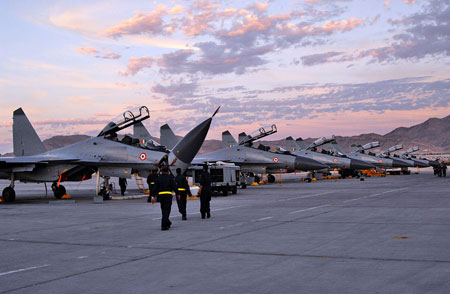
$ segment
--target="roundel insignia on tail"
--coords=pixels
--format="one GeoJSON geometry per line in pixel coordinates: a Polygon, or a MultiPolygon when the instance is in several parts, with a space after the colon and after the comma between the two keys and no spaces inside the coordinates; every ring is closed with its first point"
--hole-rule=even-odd
{"type": "Polygon", "coordinates": [[[139,155],[139,159],[142,161],[146,160],[147,156],[146,153],[142,152],[144,153],[142,153],[139,155]]]}
{"type": "Polygon", "coordinates": [[[278,163],[279,162],[279,158],[278,157],[274,157],[273,160],[274,163],[278,163]]]}
{"type": "Polygon", "coordinates": [[[334,158],[333,161],[335,163],[339,162],[338,161],[338,158],[334,158]]]}
{"type": "Polygon", "coordinates": [[[292,146],[291,151],[295,151],[295,148],[293,147],[292,146]]]}
{"type": "Polygon", "coordinates": [[[383,163],[383,160],[381,159],[380,158],[379,163],[383,163]]]}

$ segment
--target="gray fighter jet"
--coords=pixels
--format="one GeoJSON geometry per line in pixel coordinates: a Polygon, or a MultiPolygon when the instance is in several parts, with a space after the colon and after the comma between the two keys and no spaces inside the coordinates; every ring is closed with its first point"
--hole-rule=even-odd
{"type": "MultiPolygon", "coordinates": [[[[361,160],[369,163],[379,168],[401,168],[408,167],[408,165],[402,161],[398,160],[394,158],[382,157],[377,156],[376,154],[369,151],[369,150],[380,146],[380,144],[378,141],[374,141],[361,146],[352,146],[352,152],[344,154],[349,158],[361,160]]],[[[336,141],[334,141],[327,145],[326,148],[329,148],[330,151],[340,153],[344,153],[336,141]]]]}
{"type": "Polygon", "coordinates": [[[403,162],[403,164],[402,168],[412,167],[416,166],[414,164],[414,161],[408,159],[402,158],[401,159],[399,155],[393,154],[392,155],[390,154],[399,150],[403,149],[403,145],[402,144],[398,144],[396,145],[391,147],[386,150],[379,155],[380,158],[389,158],[395,160],[397,165],[401,165],[401,162],[403,162]]]}
{"type": "Polygon", "coordinates": [[[228,131],[222,132],[222,142],[225,147],[216,151],[204,154],[197,155],[192,162],[194,164],[200,164],[210,162],[216,162],[220,161],[233,163],[241,167],[241,171],[245,173],[269,173],[269,182],[273,182],[275,178],[272,173],[319,170],[327,167],[326,165],[313,159],[302,156],[297,156],[287,153],[287,154],[271,152],[269,147],[259,144],[258,148],[252,147],[255,141],[274,133],[277,131],[276,126],[273,125],[268,128],[261,128],[253,135],[240,134],[239,144],[228,131]]]}
{"type": "Polygon", "coordinates": [[[168,164],[173,172],[177,168],[186,169],[202,145],[209,129],[212,119],[217,112],[194,128],[170,151],[163,151],[159,148],[152,148],[144,147],[130,138],[119,142],[117,138],[117,132],[130,126],[149,118],[150,114],[147,107],[144,106],[125,112],[106,126],[97,136],[80,142],[51,151],[47,151],[22,109],[15,110],[13,116],[13,125],[14,157],[0,157],[0,179],[10,179],[11,184],[3,190],[2,197],[5,202],[11,202],[15,200],[14,181],[45,183],[49,181],[53,183],[52,187],[55,197],[59,199],[66,193],[64,186],[59,183],[66,181],[81,181],[91,178],[93,173],[97,173],[97,195],[98,193],[100,176],[107,180],[110,177],[121,177],[130,178],[133,173],[144,174],[150,170],[157,169],[159,165],[168,164]]]}
{"type": "Polygon", "coordinates": [[[412,154],[412,153],[416,152],[420,150],[419,146],[415,146],[410,148],[403,153],[401,154],[401,158],[408,159],[414,161],[414,164],[416,167],[423,168],[431,166],[436,167],[439,165],[439,162],[426,159],[422,158],[418,158],[412,154]]]}
{"type": "Polygon", "coordinates": [[[318,148],[335,141],[335,136],[330,136],[328,137],[323,137],[318,139],[308,146],[306,146],[301,138],[295,140],[291,137],[286,137],[286,146],[292,154],[297,155],[307,156],[313,159],[321,162],[327,165],[331,169],[337,168],[342,177],[345,177],[350,175],[355,176],[359,176],[358,171],[364,169],[371,169],[376,167],[372,164],[359,159],[346,157],[345,154],[333,153],[322,148],[322,152],[317,152],[317,148],[318,148]]]}

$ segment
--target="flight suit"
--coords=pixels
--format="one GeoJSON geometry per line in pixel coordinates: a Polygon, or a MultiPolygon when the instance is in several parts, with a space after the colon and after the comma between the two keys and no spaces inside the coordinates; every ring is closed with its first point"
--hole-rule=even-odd
{"type": "Polygon", "coordinates": [[[161,207],[162,216],[161,223],[161,230],[167,230],[171,227],[171,222],[169,218],[171,210],[172,202],[172,191],[177,193],[177,188],[176,183],[173,176],[166,173],[162,173],[155,181],[155,191],[159,200],[161,207]]]}
{"type": "Polygon", "coordinates": [[[147,183],[149,187],[149,196],[147,202],[151,202],[151,197],[156,197],[155,183],[158,176],[156,173],[151,173],[153,174],[149,174],[149,175],[147,178],[147,183]]]}
{"type": "Polygon", "coordinates": [[[127,180],[124,178],[119,178],[119,184],[121,191],[121,195],[123,196],[126,190],[127,186],[127,180]]]}
{"type": "Polygon", "coordinates": [[[182,214],[182,220],[186,220],[187,195],[192,196],[189,186],[188,181],[187,181],[185,176],[184,176],[180,174],[176,175],[175,179],[177,186],[177,198],[177,203],[180,214],[182,214]]]}
{"type": "Polygon", "coordinates": [[[211,176],[207,171],[203,171],[200,176],[200,178],[199,182],[201,191],[200,192],[200,210],[202,218],[203,219],[204,219],[206,214],[209,219],[210,217],[210,202],[212,193],[211,188],[211,176]]]}

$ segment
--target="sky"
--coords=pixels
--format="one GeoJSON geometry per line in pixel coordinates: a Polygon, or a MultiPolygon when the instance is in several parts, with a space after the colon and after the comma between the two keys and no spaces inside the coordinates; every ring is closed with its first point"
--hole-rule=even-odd
{"type": "Polygon", "coordinates": [[[178,135],[186,134],[192,127],[212,114],[221,105],[221,111],[215,118],[207,139],[220,139],[222,131],[229,130],[234,136],[243,131],[250,133],[261,126],[276,124],[279,132],[270,139],[281,139],[289,136],[306,138],[330,135],[357,135],[363,133],[386,133],[400,126],[412,126],[431,117],[444,117],[450,114],[450,0],[429,1],[415,0],[319,0],[219,1],[205,0],[166,1],[110,0],[106,1],[2,0],[0,6],[0,153],[12,151],[12,112],[21,106],[43,140],[58,135],[82,134],[95,135],[114,117],[129,108],[146,104],[152,117],[144,123],[152,135],[159,136],[159,127],[167,122],[178,135]]]}

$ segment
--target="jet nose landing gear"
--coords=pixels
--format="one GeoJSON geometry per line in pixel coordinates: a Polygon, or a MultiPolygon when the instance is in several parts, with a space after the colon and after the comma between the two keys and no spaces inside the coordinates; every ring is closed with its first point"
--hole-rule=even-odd
{"type": "Polygon", "coordinates": [[[54,182],[51,187],[54,194],[55,198],[60,199],[66,194],[66,190],[64,186],[63,185],[59,185],[55,182],[54,182]]]}
{"type": "Polygon", "coordinates": [[[2,193],[2,197],[4,202],[14,202],[15,200],[15,190],[11,187],[9,186],[5,188],[4,189],[2,193]]]}

